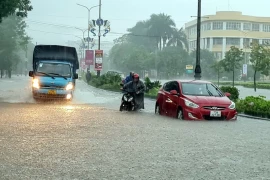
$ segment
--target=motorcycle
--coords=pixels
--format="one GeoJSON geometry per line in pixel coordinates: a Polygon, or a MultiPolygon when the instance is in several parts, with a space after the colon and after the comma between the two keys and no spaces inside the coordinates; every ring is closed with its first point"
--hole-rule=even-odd
{"type": "MultiPolygon", "coordinates": [[[[124,93],[121,100],[120,111],[134,111],[135,109],[135,103],[134,98],[135,92],[133,91],[123,90],[122,88],[122,92],[124,93]]],[[[122,83],[121,86],[123,86],[122,83]]]]}
{"type": "Polygon", "coordinates": [[[120,107],[120,111],[134,111],[135,109],[134,93],[135,92],[130,92],[124,91],[124,95],[123,93],[121,104],[120,107]]]}

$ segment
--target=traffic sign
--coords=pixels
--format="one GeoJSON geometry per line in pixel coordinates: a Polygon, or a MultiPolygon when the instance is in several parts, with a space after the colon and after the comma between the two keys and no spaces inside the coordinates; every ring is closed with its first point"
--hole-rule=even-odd
{"type": "Polygon", "coordinates": [[[247,64],[243,64],[243,74],[247,75],[247,64]]]}
{"type": "Polygon", "coordinates": [[[186,65],[186,73],[188,74],[192,74],[194,69],[193,65],[186,65]]]}
{"type": "Polygon", "coordinates": [[[102,26],[104,22],[103,19],[98,19],[97,18],[96,23],[98,26],[102,26]]]}

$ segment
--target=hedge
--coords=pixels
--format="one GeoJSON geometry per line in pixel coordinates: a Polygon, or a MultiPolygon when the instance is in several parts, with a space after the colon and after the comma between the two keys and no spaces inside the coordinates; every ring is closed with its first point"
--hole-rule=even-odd
{"type": "MultiPolygon", "coordinates": [[[[248,88],[254,88],[254,83],[252,82],[235,82],[234,85],[237,86],[242,86],[248,88]]],[[[270,89],[270,82],[257,82],[256,85],[257,88],[260,89],[270,89]]],[[[232,82],[221,82],[223,81],[219,82],[219,85],[228,86],[232,86],[232,82]]],[[[213,82],[214,84],[218,84],[218,82],[213,82]]]]}
{"type": "Polygon", "coordinates": [[[267,98],[263,96],[254,97],[256,96],[249,96],[244,99],[239,100],[236,104],[236,108],[238,112],[238,113],[242,113],[253,116],[265,118],[269,118],[270,120],[270,101],[265,99],[267,98]]]}
{"type": "MultiPolygon", "coordinates": [[[[119,75],[104,74],[99,77],[98,77],[94,74],[92,74],[90,82],[88,84],[94,87],[106,90],[117,92],[121,92],[120,88],[121,88],[120,84],[122,79],[121,78],[119,75]]],[[[151,82],[149,78],[145,80],[148,81],[145,83],[146,87],[146,90],[145,97],[151,98],[155,99],[157,97],[158,91],[161,86],[161,85],[159,81],[151,82]]],[[[82,78],[86,83],[85,73],[82,74],[82,78]]]]}

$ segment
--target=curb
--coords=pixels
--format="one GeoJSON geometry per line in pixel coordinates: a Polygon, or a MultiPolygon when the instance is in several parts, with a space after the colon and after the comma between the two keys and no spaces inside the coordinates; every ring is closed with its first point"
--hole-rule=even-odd
{"type": "Polygon", "coordinates": [[[238,114],[239,117],[243,117],[253,119],[262,120],[266,121],[270,121],[270,119],[266,118],[258,117],[244,114],[238,114]]]}

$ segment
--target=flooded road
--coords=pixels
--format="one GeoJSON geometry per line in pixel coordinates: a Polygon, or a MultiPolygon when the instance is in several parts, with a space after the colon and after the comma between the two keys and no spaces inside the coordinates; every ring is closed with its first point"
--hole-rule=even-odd
{"type": "Polygon", "coordinates": [[[183,121],[154,115],[154,101],[146,99],[146,110],[138,113],[122,113],[118,112],[121,94],[104,91],[88,86],[82,81],[77,82],[76,92],[73,101],[69,103],[36,103],[32,98],[29,78],[23,77],[15,77],[10,80],[0,80],[0,169],[1,179],[107,179],[111,180],[128,179],[235,179],[266,179],[270,177],[270,122],[241,118],[235,122],[206,121],[202,122],[194,121],[183,121]]]}

